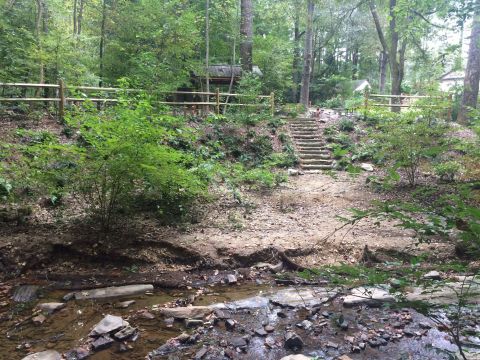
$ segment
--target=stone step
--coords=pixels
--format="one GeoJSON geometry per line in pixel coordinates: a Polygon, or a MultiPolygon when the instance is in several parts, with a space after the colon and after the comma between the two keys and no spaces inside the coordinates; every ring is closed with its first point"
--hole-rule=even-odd
{"type": "Polygon", "coordinates": [[[317,132],[313,131],[293,131],[291,132],[293,136],[295,136],[300,135],[298,136],[307,135],[314,135],[319,137],[321,136],[315,133],[317,132]]]}
{"type": "Polygon", "coordinates": [[[305,165],[327,165],[331,166],[333,164],[333,160],[331,159],[301,159],[301,162],[302,166],[305,165]]]}
{"type": "Polygon", "coordinates": [[[302,150],[306,149],[311,150],[317,150],[315,149],[324,150],[328,150],[328,149],[325,145],[325,144],[319,141],[314,141],[316,142],[306,142],[298,143],[296,144],[298,149],[302,150]]]}
{"type": "Polygon", "coordinates": [[[318,126],[316,121],[290,121],[289,124],[292,125],[301,125],[314,126],[318,126]]]}
{"type": "Polygon", "coordinates": [[[317,135],[293,135],[293,138],[297,140],[302,140],[297,142],[311,142],[313,141],[318,142],[322,142],[322,139],[317,135]],[[304,141],[305,140],[307,141],[304,141]]]}
{"type": "Polygon", "coordinates": [[[331,159],[331,158],[330,154],[309,153],[299,152],[298,154],[301,160],[302,159],[322,159],[326,160],[331,159]]]}
{"type": "Polygon", "coordinates": [[[307,170],[331,170],[334,168],[334,164],[328,165],[320,165],[304,164],[306,165],[302,165],[302,169],[307,170]]]}
{"type": "Polygon", "coordinates": [[[306,128],[302,127],[294,128],[296,127],[291,127],[290,131],[306,131],[313,132],[317,132],[320,130],[317,128],[306,128]]]}

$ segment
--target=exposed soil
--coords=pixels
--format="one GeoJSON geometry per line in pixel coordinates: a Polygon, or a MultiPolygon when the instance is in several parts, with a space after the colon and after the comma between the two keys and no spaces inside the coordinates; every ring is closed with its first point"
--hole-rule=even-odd
{"type": "MultiPolygon", "coordinates": [[[[156,272],[166,270],[185,270],[193,267],[208,268],[234,268],[251,265],[263,261],[272,261],[278,259],[278,251],[283,251],[297,262],[309,267],[346,262],[355,263],[359,261],[366,245],[374,252],[388,259],[388,255],[405,259],[426,252],[434,259],[444,259],[454,255],[453,245],[434,241],[428,245],[418,246],[413,233],[396,227],[391,223],[383,223],[377,226],[374,219],[366,219],[353,226],[344,224],[338,217],[348,217],[350,208],[366,209],[373,200],[382,201],[401,195],[401,191],[392,195],[376,192],[365,182],[370,173],[363,173],[355,178],[344,172],[333,173],[311,173],[289,178],[288,183],[273,191],[261,193],[244,190],[242,204],[238,203],[227,189],[218,188],[213,190],[216,200],[200,206],[198,223],[179,226],[161,226],[155,218],[138,217],[125,222],[107,237],[101,237],[95,230],[95,226],[58,223],[49,218],[50,209],[40,206],[35,209],[36,216],[25,224],[3,223],[0,229],[0,269],[4,274],[15,275],[34,269],[44,269],[50,272],[62,272],[98,269],[99,265],[106,271],[135,266],[142,272],[156,272]]],[[[54,120],[49,119],[48,125],[40,126],[58,134],[62,133],[54,120]]],[[[338,117],[331,114],[323,118],[329,126],[337,121],[338,117]]]]}

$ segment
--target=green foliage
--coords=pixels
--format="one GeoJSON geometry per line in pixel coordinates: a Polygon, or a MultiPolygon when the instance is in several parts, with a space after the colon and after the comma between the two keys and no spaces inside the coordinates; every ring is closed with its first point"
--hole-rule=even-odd
{"type": "Polygon", "coordinates": [[[346,118],[342,118],[344,119],[341,119],[338,125],[339,130],[345,132],[350,132],[354,131],[355,127],[354,122],[351,120],[346,118]]]}
{"type": "Polygon", "coordinates": [[[458,162],[454,161],[448,161],[446,162],[440,163],[434,166],[434,170],[437,176],[439,176],[441,180],[450,182],[454,181],[456,175],[460,172],[461,168],[461,166],[458,162]]]}
{"type": "Polygon", "coordinates": [[[382,133],[377,136],[382,145],[383,151],[387,159],[391,160],[394,168],[403,170],[410,185],[415,187],[417,180],[418,170],[422,160],[428,158],[433,159],[445,151],[445,145],[440,141],[448,128],[444,125],[438,124],[431,124],[427,121],[423,119],[418,119],[412,120],[410,114],[406,113],[399,120],[386,122],[382,126],[382,133]]]}

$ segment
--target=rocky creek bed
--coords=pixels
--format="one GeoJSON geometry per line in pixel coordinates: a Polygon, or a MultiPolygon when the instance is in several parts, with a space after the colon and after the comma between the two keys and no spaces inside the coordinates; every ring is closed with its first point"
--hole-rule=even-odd
{"type": "MultiPolygon", "coordinates": [[[[272,359],[400,359],[458,359],[458,349],[448,331],[449,319],[457,308],[438,308],[435,321],[402,302],[408,297],[411,302],[426,301],[428,306],[455,302],[446,289],[454,289],[466,281],[437,286],[437,291],[432,292],[417,288],[401,295],[389,285],[349,289],[326,284],[280,286],[273,279],[255,280],[241,279],[242,275],[230,273],[217,276],[220,282],[167,291],[145,284],[75,291],[50,291],[34,286],[23,286],[3,291],[0,313],[0,359],[50,360],[109,359],[272,359]]],[[[475,295],[469,305],[462,309],[462,341],[470,359],[476,358],[480,342],[480,309],[475,295]]],[[[471,289],[479,290],[475,282],[471,289]]]]}

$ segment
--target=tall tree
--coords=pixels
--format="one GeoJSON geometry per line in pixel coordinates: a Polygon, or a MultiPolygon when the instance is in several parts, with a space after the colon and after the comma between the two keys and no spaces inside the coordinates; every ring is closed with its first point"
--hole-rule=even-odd
{"type": "MultiPolygon", "coordinates": [[[[210,1],[206,0],[206,21],[205,30],[206,56],[205,60],[206,68],[206,92],[209,93],[210,91],[209,67],[210,53],[210,22],[209,17],[210,5],[210,1]]],[[[207,95],[207,102],[209,102],[209,95],[207,95]]]]}
{"type": "Polygon", "coordinates": [[[242,70],[251,72],[253,68],[253,61],[252,63],[253,55],[253,13],[252,0],[241,0],[241,23],[240,32],[241,36],[240,51],[242,70]]]}
{"type": "Polygon", "coordinates": [[[461,122],[466,122],[468,109],[477,107],[479,89],[480,73],[480,0],[476,0],[475,4],[476,4],[472,27],[470,41],[468,59],[464,82],[464,89],[459,120],[461,122]]]}
{"type": "MultiPolygon", "coordinates": [[[[374,0],[369,1],[370,10],[376,27],[378,37],[382,47],[384,56],[387,57],[390,66],[391,82],[391,95],[397,96],[401,94],[401,87],[404,76],[405,60],[405,55],[407,44],[406,38],[401,41],[397,25],[397,19],[396,10],[397,0],[389,0],[389,41],[388,43],[382,27],[376,5],[374,0]]],[[[400,112],[400,107],[397,106],[400,99],[397,97],[392,99],[392,111],[400,112]]]]}
{"type": "Polygon", "coordinates": [[[304,64],[302,74],[302,81],[300,99],[300,103],[307,107],[309,106],[310,84],[312,63],[313,39],[313,24],[314,4],[313,0],[308,0],[307,7],[307,25],[305,37],[304,64]]]}
{"type": "Polygon", "coordinates": [[[102,5],[102,10],[101,29],[99,49],[99,71],[100,69],[99,76],[100,78],[99,83],[99,87],[103,87],[104,78],[105,74],[104,73],[104,60],[106,31],[106,27],[107,5],[107,0],[103,0],[102,5]]]}

